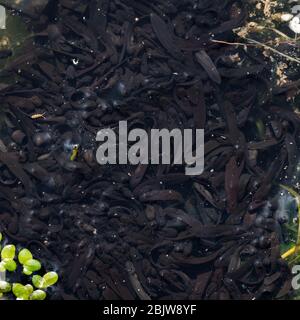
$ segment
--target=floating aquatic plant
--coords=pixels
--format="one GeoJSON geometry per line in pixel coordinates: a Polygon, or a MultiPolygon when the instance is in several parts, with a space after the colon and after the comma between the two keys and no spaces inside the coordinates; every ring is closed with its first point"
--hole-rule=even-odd
{"type": "Polygon", "coordinates": [[[11,244],[5,245],[2,249],[1,242],[3,237],[0,232],[0,248],[1,252],[0,273],[0,299],[6,294],[13,294],[17,300],[44,300],[46,297],[46,289],[54,285],[58,280],[58,276],[56,272],[49,272],[42,276],[34,273],[41,270],[42,266],[40,261],[34,258],[32,254],[28,249],[24,248],[19,251],[17,257],[17,261],[15,260],[17,251],[15,245],[11,244]],[[29,276],[33,275],[31,279],[32,283],[24,285],[20,283],[9,283],[6,279],[6,272],[15,272],[18,267],[17,263],[23,268],[22,271],[23,274],[29,276]]]}
{"type": "Polygon", "coordinates": [[[58,275],[54,272],[48,272],[42,277],[38,275],[33,276],[32,281],[32,282],[36,288],[43,289],[45,289],[55,284],[58,280],[58,275]]]}

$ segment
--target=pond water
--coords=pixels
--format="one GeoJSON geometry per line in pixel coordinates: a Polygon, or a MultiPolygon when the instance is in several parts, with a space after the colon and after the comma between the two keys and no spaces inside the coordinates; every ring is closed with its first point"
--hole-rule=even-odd
{"type": "MultiPolygon", "coordinates": [[[[22,49],[22,45],[27,37],[29,36],[29,33],[24,22],[19,15],[11,12],[6,12],[6,29],[0,29],[0,49],[12,49],[14,55],[8,59],[0,60],[0,68],[4,67],[7,62],[16,57],[20,53],[22,49]]],[[[1,25],[1,20],[0,23],[1,25]]]]}
{"type": "MultiPolygon", "coordinates": [[[[293,177],[288,165],[299,160],[293,146],[299,146],[300,137],[290,101],[277,87],[277,80],[286,80],[277,67],[283,54],[267,59],[261,51],[274,44],[253,46],[254,41],[244,44],[235,41],[249,41],[231,32],[233,27],[245,24],[246,10],[232,4],[231,0],[221,0],[225,5],[219,12],[215,1],[183,1],[153,1],[157,6],[135,1],[110,1],[52,0],[42,14],[28,24],[15,11],[7,12],[6,28],[0,31],[0,50],[10,49],[14,52],[9,59],[0,59],[0,70],[22,53],[33,29],[42,31],[35,37],[37,52],[7,70],[8,77],[0,81],[14,84],[3,93],[0,111],[0,141],[7,150],[0,153],[0,199],[8,209],[0,218],[0,230],[11,243],[30,243],[30,249],[48,270],[59,272],[60,280],[54,291],[49,292],[51,299],[155,299],[254,299],[277,298],[288,281],[289,270],[279,256],[295,246],[298,233],[298,194],[298,170],[293,177]],[[159,128],[206,128],[206,144],[205,171],[202,177],[185,178],[182,168],[174,165],[99,165],[95,158],[97,130],[115,128],[122,119],[128,121],[130,128],[154,129],[159,128]],[[268,276],[266,283],[276,277],[272,286],[265,287],[261,274],[268,276]],[[200,294],[197,289],[202,282],[209,283],[200,294]],[[263,284],[259,290],[252,283],[263,284]]],[[[25,5],[44,0],[19,0],[25,5]]],[[[19,281],[15,277],[7,275],[8,281],[19,281]]],[[[256,44],[264,39],[254,38],[256,44]]]]}

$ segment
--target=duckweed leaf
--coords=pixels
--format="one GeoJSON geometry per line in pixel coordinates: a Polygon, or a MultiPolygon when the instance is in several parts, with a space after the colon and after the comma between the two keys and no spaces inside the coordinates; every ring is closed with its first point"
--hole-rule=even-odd
{"type": "Polygon", "coordinates": [[[19,283],[14,283],[12,289],[13,293],[16,297],[17,298],[23,300],[28,300],[29,296],[28,293],[28,289],[27,291],[26,287],[19,283]]]}
{"type": "Polygon", "coordinates": [[[43,277],[44,283],[44,287],[46,288],[55,284],[58,280],[58,274],[55,272],[50,272],[46,273],[43,277]]]}
{"type": "Polygon", "coordinates": [[[45,300],[46,296],[46,293],[42,290],[35,290],[30,296],[30,300],[45,300]]]}
{"type": "Polygon", "coordinates": [[[39,289],[45,288],[44,287],[44,279],[39,275],[34,275],[32,278],[32,282],[35,287],[39,289]]]}
{"type": "Polygon", "coordinates": [[[11,260],[14,259],[15,255],[16,249],[14,245],[7,245],[2,249],[1,254],[1,258],[3,259],[7,259],[11,260]]]}
{"type": "Polygon", "coordinates": [[[32,285],[28,284],[26,285],[25,286],[25,287],[29,296],[30,295],[33,293],[34,289],[32,285]]]}
{"type": "Polygon", "coordinates": [[[29,270],[25,267],[23,269],[23,273],[28,276],[30,276],[33,272],[29,270]]]}
{"type": "Polygon", "coordinates": [[[21,264],[25,264],[28,260],[32,260],[33,258],[32,254],[31,253],[28,249],[23,249],[19,252],[18,257],[18,259],[21,264]]]}
{"type": "Polygon", "coordinates": [[[14,272],[16,270],[17,266],[15,261],[10,259],[7,259],[3,261],[3,264],[6,270],[10,272],[14,272]]]}
{"type": "Polygon", "coordinates": [[[29,261],[28,259],[24,265],[25,268],[30,271],[33,272],[37,271],[41,269],[41,264],[38,260],[34,259],[29,259],[29,261]]]}
{"type": "Polygon", "coordinates": [[[0,292],[2,293],[6,293],[11,291],[11,286],[8,282],[4,281],[0,281],[0,292]]]}

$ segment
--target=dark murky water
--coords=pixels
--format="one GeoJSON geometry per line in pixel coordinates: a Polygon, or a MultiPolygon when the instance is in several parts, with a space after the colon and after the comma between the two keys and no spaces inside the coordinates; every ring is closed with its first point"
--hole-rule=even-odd
{"type": "MultiPolygon", "coordinates": [[[[0,152],[3,202],[9,210],[0,218],[5,232],[14,240],[30,244],[48,266],[57,268],[62,278],[52,298],[103,299],[226,299],[280,297],[282,285],[289,283],[289,268],[280,258],[280,241],[284,241],[281,224],[296,217],[295,200],[285,191],[277,188],[279,182],[296,185],[297,178],[285,177],[285,164],[293,165],[297,151],[292,148],[298,141],[297,120],[293,113],[273,105],[265,96],[271,92],[264,60],[235,48],[208,44],[210,31],[232,42],[231,29],[246,19],[242,9],[231,8],[232,1],[220,1],[226,16],[214,3],[186,1],[186,7],[178,1],[157,1],[157,7],[133,1],[103,1],[103,7],[97,9],[97,1],[62,1],[57,11],[58,19],[51,17],[47,23],[42,18],[40,23],[46,30],[36,43],[45,58],[38,57],[35,64],[25,60],[19,71],[11,71],[9,81],[17,74],[19,81],[9,94],[4,94],[5,109],[3,115],[9,127],[5,141],[9,152],[0,152]],[[208,154],[204,176],[189,179],[175,166],[121,166],[101,168],[95,161],[95,134],[101,126],[116,127],[117,121],[129,118],[132,126],[187,127],[206,127],[208,154]],[[79,154],[72,161],[69,156],[75,143],[79,145],[79,154]],[[238,67],[231,58],[240,55],[242,62],[238,67]],[[257,131],[257,118],[264,127],[257,131]],[[245,150],[250,147],[252,159],[245,150]],[[175,30],[168,26],[171,20],[175,30]],[[34,119],[33,114],[43,115],[34,119]]],[[[24,40],[30,35],[20,17],[12,15],[7,18],[7,30],[0,32],[0,37],[13,51],[13,56],[2,62],[1,68],[21,54],[24,40]]]]}

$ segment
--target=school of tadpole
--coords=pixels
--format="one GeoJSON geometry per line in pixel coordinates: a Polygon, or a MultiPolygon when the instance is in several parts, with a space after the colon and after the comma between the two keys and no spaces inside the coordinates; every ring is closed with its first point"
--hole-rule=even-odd
{"type": "Polygon", "coordinates": [[[291,278],[289,266],[280,256],[283,219],[280,214],[276,197],[279,183],[290,176],[295,169],[299,139],[299,117],[286,101],[286,92],[295,88],[299,84],[292,82],[280,88],[270,81],[270,68],[264,57],[253,47],[248,48],[226,45],[212,40],[234,42],[236,37],[232,30],[244,24],[247,19],[246,1],[227,0],[54,0],[24,1],[16,3],[9,1],[0,1],[15,14],[21,15],[30,31],[21,55],[12,59],[0,72],[1,123],[0,158],[0,230],[10,241],[30,249],[48,268],[59,273],[59,282],[49,295],[50,299],[108,300],[113,299],[192,299],[282,299],[291,292],[291,278]],[[117,128],[120,120],[127,120],[129,128],[205,129],[205,172],[198,176],[186,176],[183,165],[99,165],[94,157],[97,148],[96,135],[101,128],[117,128]],[[257,122],[264,124],[264,130],[258,130],[257,122]],[[74,146],[79,146],[78,153],[73,158],[74,146]]]}

